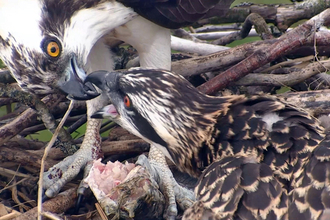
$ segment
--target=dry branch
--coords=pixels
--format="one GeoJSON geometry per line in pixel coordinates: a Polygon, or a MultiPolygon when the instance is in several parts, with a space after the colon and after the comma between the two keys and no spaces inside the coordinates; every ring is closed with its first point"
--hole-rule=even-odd
{"type": "Polygon", "coordinates": [[[326,115],[330,114],[330,89],[325,90],[310,91],[302,92],[296,92],[284,93],[277,96],[284,98],[287,102],[291,104],[299,107],[308,111],[313,115],[317,117],[324,114],[326,115]]]}
{"type": "Polygon", "coordinates": [[[252,74],[252,73],[247,75],[239,80],[235,82],[235,85],[246,86],[254,86],[252,85],[261,86],[292,86],[305,80],[315,75],[328,70],[329,68],[330,70],[330,61],[328,60],[326,61],[314,62],[305,67],[301,70],[282,75],[276,74],[255,74],[257,73],[252,74]]]}
{"type": "MultiPolygon", "coordinates": [[[[36,96],[29,94],[31,93],[24,92],[16,86],[0,84],[0,95],[9,97],[34,108],[37,110],[44,121],[46,125],[50,130],[54,130],[55,125],[54,124],[54,120],[48,109],[58,104],[58,100],[60,100],[62,95],[51,95],[47,96],[40,101],[36,96]]],[[[13,121],[0,128],[0,145],[1,145],[20,132],[25,128],[32,125],[36,121],[37,117],[37,112],[32,109],[27,109],[18,117],[13,121]]],[[[62,131],[61,136],[64,140],[72,138],[64,132],[66,131],[62,131]]]]}
{"type": "Polygon", "coordinates": [[[276,4],[271,5],[269,4],[260,5],[252,4],[239,5],[232,8],[225,14],[219,8],[215,8],[214,10],[209,13],[209,18],[200,20],[195,24],[201,26],[207,24],[218,24],[240,22],[242,23],[249,14],[254,13],[261,15],[265,19],[267,23],[272,23],[276,25],[281,31],[287,30],[291,25],[300,20],[304,19],[308,19],[316,15],[321,12],[325,9],[330,7],[330,0],[305,0],[303,3],[282,5],[276,4]]]}
{"type": "Polygon", "coordinates": [[[225,45],[234,41],[237,40],[243,39],[248,36],[254,24],[256,31],[263,40],[269,39],[273,39],[273,37],[265,21],[260,15],[255,13],[251,13],[245,20],[242,26],[241,30],[228,35],[216,40],[212,41],[212,44],[221,45],[225,45]]]}
{"type": "MultiPolygon", "coordinates": [[[[15,162],[23,166],[29,166],[37,168],[40,168],[41,160],[41,156],[38,155],[21,149],[22,148],[12,148],[14,147],[9,148],[4,146],[1,146],[0,155],[0,161],[8,161],[15,162]]],[[[50,159],[46,161],[45,166],[46,168],[50,168],[58,162],[51,159],[50,159]]]]}
{"type": "Polygon", "coordinates": [[[37,113],[33,110],[32,109],[28,109],[25,111],[16,118],[11,122],[1,127],[0,128],[0,145],[2,145],[8,141],[13,137],[23,130],[26,127],[33,125],[36,121],[37,117],[37,113]]]}
{"type": "MultiPolygon", "coordinates": [[[[207,72],[212,71],[222,70],[231,66],[243,60],[255,52],[263,49],[268,52],[268,48],[272,48],[275,43],[279,43],[286,35],[285,35],[280,39],[274,39],[262,41],[258,41],[241,45],[227,50],[208,55],[172,62],[172,71],[180,74],[186,77],[197,75],[207,72]]],[[[330,45],[330,33],[327,31],[322,31],[315,33],[316,46],[326,46],[330,45]]],[[[303,54],[304,56],[312,54],[304,54],[297,48],[292,48],[298,51],[289,51],[283,50],[279,56],[291,54],[289,52],[295,53],[301,56],[303,54]]],[[[313,47],[314,43],[314,38],[309,38],[305,40],[305,46],[310,46],[311,48],[310,52],[315,52],[313,47]]],[[[306,51],[306,47],[302,50],[306,51]]],[[[257,68],[261,66],[259,64],[257,68]]],[[[291,34],[288,36],[292,36],[291,34]]],[[[329,54],[329,52],[325,54],[329,54]]]]}
{"type": "Polygon", "coordinates": [[[259,50],[254,53],[243,61],[237,64],[211,80],[198,87],[203,93],[212,94],[216,92],[220,89],[225,87],[231,82],[236,81],[254,70],[274,60],[300,46],[304,45],[308,42],[314,42],[314,30],[317,30],[322,24],[329,25],[330,19],[330,9],[327,9],[318,15],[284,35],[277,39],[277,42],[268,47],[259,50]]]}
{"type": "Polygon", "coordinates": [[[133,140],[115,141],[108,141],[102,142],[102,150],[105,156],[116,155],[123,154],[140,153],[147,152],[149,149],[149,144],[144,141],[141,139],[137,139],[133,140]]]}
{"type": "Polygon", "coordinates": [[[228,49],[228,47],[224,47],[216,45],[213,45],[205,43],[195,42],[173,36],[171,38],[171,48],[174,50],[180,51],[188,53],[196,53],[202,55],[206,55],[220,51],[222,51],[228,49]]]}
{"type": "MultiPolygon", "coordinates": [[[[54,198],[47,201],[43,203],[43,208],[44,212],[61,213],[65,212],[68,209],[74,205],[77,197],[76,188],[71,188],[71,189],[64,191],[54,198]]],[[[13,220],[37,219],[37,209],[36,207],[15,218],[13,220]]]]}

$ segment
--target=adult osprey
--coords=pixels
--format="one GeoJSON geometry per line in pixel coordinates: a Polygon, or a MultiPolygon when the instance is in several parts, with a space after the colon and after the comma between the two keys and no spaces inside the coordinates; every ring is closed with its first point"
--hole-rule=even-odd
{"type": "MultiPolygon", "coordinates": [[[[59,90],[68,91],[77,98],[91,98],[96,94],[90,93],[84,97],[79,97],[85,89],[82,84],[86,74],[98,70],[113,70],[114,63],[109,48],[116,41],[125,41],[137,49],[140,59],[140,67],[151,67],[167,69],[171,68],[170,47],[170,28],[176,28],[194,21],[204,16],[219,0],[119,0],[0,0],[0,58],[8,67],[22,89],[38,94],[46,94],[55,92],[59,90]]],[[[50,197],[56,195],[64,184],[69,181],[90,161],[99,157],[100,147],[99,129],[101,121],[89,117],[104,104],[105,99],[101,97],[87,102],[88,112],[87,130],[81,147],[74,155],[69,157],[49,170],[45,176],[46,195],[50,197]]],[[[227,0],[226,7],[228,6],[232,0],[227,0]]]]}

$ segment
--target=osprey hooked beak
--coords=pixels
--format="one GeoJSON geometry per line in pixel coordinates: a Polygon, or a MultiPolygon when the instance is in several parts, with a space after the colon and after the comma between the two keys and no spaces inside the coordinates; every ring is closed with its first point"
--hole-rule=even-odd
{"type": "MultiPolygon", "coordinates": [[[[80,90],[80,92],[78,92],[78,97],[74,94],[73,93],[69,94],[69,96],[76,100],[80,99],[81,101],[81,97],[82,97],[86,98],[94,96],[94,91],[97,92],[95,89],[94,85],[103,91],[110,92],[108,88],[112,88],[116,87],[117,81],[121,74],[120,72],[110,72],[103,70],[99,70],[101,71],[96,71],[92,73],[87,76],[84,82],[84,89],[80,90]],[[84,95],[80,93],[83,92],[87,92],[88,94],[84,95]],[[92,96],[90,95],[88,93],[92,93],[92,96]]],[[[118,113],[114,105],[109,105],[107,106],[93,114],[91,117],[101,119],[107,116],[111,118],[114,118],[118,116],[118,113]]]]}
{"type": "Polygon", "coordinates": [[[75,55],[70,59],[70,64],[66,70],[64,83],[63,81],[59,83],[59,88],[64,92],[67,94],[69,99],[80,100],[89,100],[94,98],[100,95],[100,94],[96,89],[90,82],[85,82],[84,84],[85,75],[86,75],[84,70],[78,66],[75,55]]]}
{"type": "Polygon", "coordinates": [[[116,85],[118,77],[122,74],[119,72],[110,72],[103,70],[99,70],[101,71],[95,71],[88,75],[84,81],[84,83],[89,85],[93,84],[99,88],[103,91],[106,91],[110,89],[108,88],[112,88],[116,85]]]}

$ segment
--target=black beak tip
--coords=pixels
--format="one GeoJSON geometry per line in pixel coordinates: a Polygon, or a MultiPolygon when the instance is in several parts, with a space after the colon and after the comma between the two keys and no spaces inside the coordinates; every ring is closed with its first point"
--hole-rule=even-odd
{"type": "Polygon", "coordinates": [[[99,111],[95,112],[92,116],[91,114],[91,118],[98,119],[103,119],[104,118],[102,112],[99,111]]]}
{"type": "Polygon", "coordinates": [[[59,88],[65,93],[68,94],[68,99],[73,100],[89,100],[94,98],[100,95],[100,94],[92,84],[93,83],[87,83],[83,84],[79,82],[69,82],[59,88]]]}
{"type": "Polygon", "coordinates": [[[80,95],[79,93],[79,95],[75,94],[70,94],[66,97],[70,100],[84,101],[93,99],[100,95],[100,94],[93,95],[87,94],[80,95]]]}
{"type": "Polygon", "coordinates": [[[101,89],[101,90],[105,89],[106,85],[105,87],[106,76],[110,73],[104,70],[98,70],[100,71],[96,71],[88,75],[87,76],[84,82],[86,86],[86,84],[94,85],[101,89]]]}

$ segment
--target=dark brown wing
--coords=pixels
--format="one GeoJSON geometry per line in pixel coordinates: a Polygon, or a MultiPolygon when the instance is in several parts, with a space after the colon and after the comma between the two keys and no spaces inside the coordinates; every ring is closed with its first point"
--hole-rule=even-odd
{"type": "Polygon", "coordinates": [[[230,5],[235,0],[117,0],[130,8],[131,6],[138,14],[155,23],[161,26],[172,29],[178,28],[192,23],[204,17],[215,5],[219,4],[225,9],[229,9],[230,5]]]}
{"type": "MultiPolygon", "coordinates": [[[[261,96],[255,96],[233,104],[219,119],[212,136],[209,148],[213,152],[217,152],[213,158],[220,156],[204,170],[195,192],[199,201],[194,208],[199,209],[198,214],[191,210],[185,214],[188,219],[194,215],[210,216],[215,219],[273,219],[282,219],[286,218],[304,220],[311,219],[316,220],[321,216],[327,214],[325,210],[330,208],[330,195],[329,191],[330,181],[330,148],[326,141],[322,141],[324,137],[323,129],[314,118],[305,112],[271,97],[261,96]],[[289,211],[286,193],[290,195],[293,200],[289,211]]],[[[200,160],[206,161],[205,157],[199,157],[200,160]]]]}
{"type": "Polygon", "coordinates": [[[219,151],[219,155],[227,155],[232,152],[236,155],[243,155],[249,152],[257,152],[258,159],[271,167],[275,174],[283,184],[289,190],[297,177],[311,156],[313,151],[324,138],[323,128],[319,125],[317,121],[307,113],[285,103],[270,97],[264,97],[256,96],[248,99],[243,102],[232,105],[227,114],[221,117],[217,125],[219,131],[219,135],[213,144],[214,151],[219,151]],[[272,123],[271,128],[267,126],[267,122],[272,123]]]}
{"type": "Polygon", "coordinates": [[[291,198],[292,202],[289,209],[290,219],[308,220],[310,219],[317,220],[323,220],[330,219],[330,189],[329,191],[330,183],[330,141],[329,139],[322,142],[314,151],[312,156],[309,160],[305,168],[301,174],[297,179],[291,198]]]}
{"type": "Polygon", "coordinates": [[[246,219],[253,220],[262,219],[266,220],[277,219],[284,219],[287,214],[288,201],[286,191],[282,187],[279,181],[274,177],[273,172],[269,166],[265,164],[259,164],[254,161],[257,159],[251,156],[247,157],[234,156],[232,157],[227,157],[219,161],[212,163],[202,174],[195,189],[195,193],[198,201],[184,213],[183,219],[246,219]]]}

